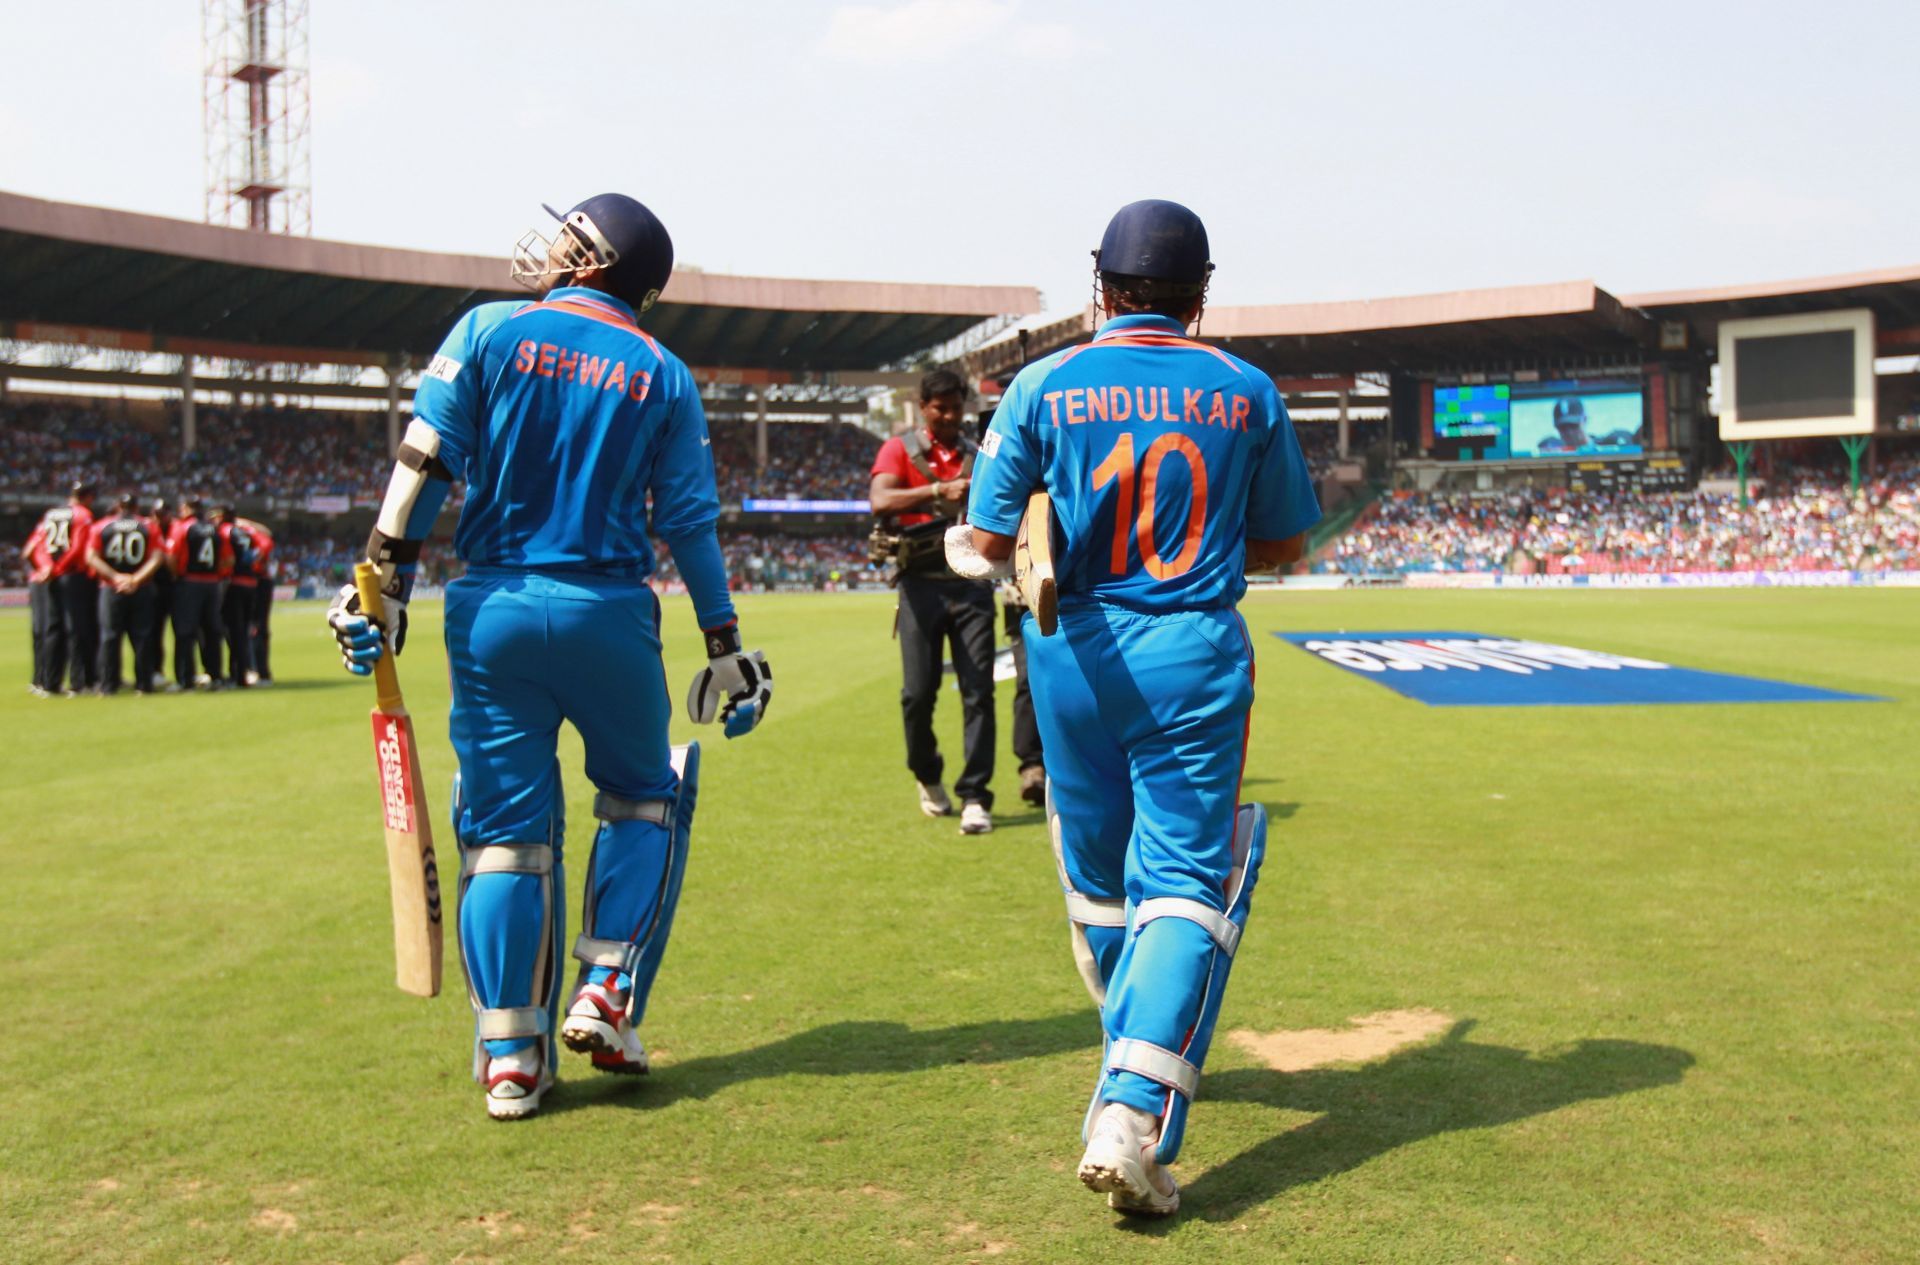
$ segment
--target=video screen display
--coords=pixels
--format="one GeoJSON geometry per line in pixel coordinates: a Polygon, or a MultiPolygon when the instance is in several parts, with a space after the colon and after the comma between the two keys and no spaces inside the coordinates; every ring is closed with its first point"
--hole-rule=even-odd
{"type": "Polygon", "coordinates": [[[1643,393],[1637,379],[1578,379],[1513,384],[1509,402],[1510,446],[1513,457],[1539,457],[1585,455],[1635,455],[1645,450],[1643,393]]]}
{"type": "Polygon", "coordinates": [[[1510,386],[1504,384],[1435,387],[1433,395],[1434,436],[1441,441],[1471,441],[1461,446],[1479,454],[1481,459],[1500,459],[1509,455],[1510,386]]]}

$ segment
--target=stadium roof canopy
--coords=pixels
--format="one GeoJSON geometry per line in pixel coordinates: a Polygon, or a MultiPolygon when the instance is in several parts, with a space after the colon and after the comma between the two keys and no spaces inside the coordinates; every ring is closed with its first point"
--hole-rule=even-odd
{"type": "Polygon", "coordinates": [[[1719,321],[1863,307],[1875,312],[1882,354],[1907,354],[1920,349],[1920,265],[1810,279],[1692,290],[1665,291],[1628,296],[1624,301],[1666,321],[1686,321],[1708,346],[1715,342],[1719,321]]]}
{"type": "MultiPolygon", "coordinates": [[[[1213,307],[1205,311],[1199,334],[1285,380],[1314,375],[1407,372],[1416,374],[1617,360],[1659,353],[1663,322],[1680,322],[1692,328],[1686,345],[1711,353],[1720,320],[1867,306],[1876,313],[1881,355],[1920,352],[1920,266],[1813,279],[1617,297],[1587,281],[1370,300],[1265,306],[1213,307]]],[[[1029,360],[1089,338],[1092,310],[1027,329],[1024,344],[1016,330],[978,349],[973,359],[982,374],[1005,377],[1029,360]]]]}
{"type": "MultiPolygon", "coordinates": [[[[323,352],[350,363],[381,363],[391,354],[431,354],[457,315],[479,301],[529,297],[509,280],[506,259],[413,251],[252,232],[0,192],[0,322],[31,338],[33,325],[83,326],[152,336],[145,349],[250,359],[317,360],[323,352]]],[[[873,370],[949,340],[986,320],[1038,311],[1039,293],[1031,287],[934,285],[757,278],[680,270],[643,323],[690,366],[807,371],[873,370]]]]}
{"type": "MultiPolygon", "coordinates": [[[[1370,300],[1263,306],[1210,307],[1204,313],[1199,336],[1236,354],[1276,376],[1469,369],[1479,366],[1634,354],[1654,343],[1658,328],[1645,316],[1587,280],[1563,283],[1370,300]]],[[[1088,321],[1071,318],[1031,330],[1025,353],[1030,358],[1085,339],[1088,321]]],[[[982,349],[982,372],[997,373],[1019,365],[1019,341],[1003,338],[982,349]]]]}

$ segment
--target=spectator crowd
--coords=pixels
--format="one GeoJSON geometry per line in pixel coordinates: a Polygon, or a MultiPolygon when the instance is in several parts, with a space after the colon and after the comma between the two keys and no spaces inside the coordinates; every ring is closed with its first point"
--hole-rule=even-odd
{"type": "Polygon", "coordinates": [[[1313,564],[1315,572],[1393,576],[1412,572],[1529,571],[1575,574],[1604,572],[1886,570],[1920,569],[1920,457],[1905,455],[1886,461],[1855,498],[1844,476],[1822,471],[1791,480],[1742,509],[1735,496],[1717,493],[1623,494],[1521,491],[1475,495],[1419,493],[1390,497],[1363,517],[1313,564]]]}

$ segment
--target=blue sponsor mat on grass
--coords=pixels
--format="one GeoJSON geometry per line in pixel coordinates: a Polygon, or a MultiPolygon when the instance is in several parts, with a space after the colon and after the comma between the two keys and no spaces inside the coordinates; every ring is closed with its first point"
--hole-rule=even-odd
{"type": "Polygon", "coordinates": [[[1655,661],[1559,645],[1466,632],[1311,632],[1274,634],[1312,655],[1430,706],[1500,706],[1853,701],[1886,701],[1878,697],[1751,677],[1689,669],[1655,661]]]}

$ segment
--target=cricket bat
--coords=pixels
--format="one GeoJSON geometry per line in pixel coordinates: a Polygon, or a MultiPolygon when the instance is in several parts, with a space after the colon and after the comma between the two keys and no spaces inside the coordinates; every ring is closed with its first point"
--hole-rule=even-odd
{"type": "MultiPolygon", "coordinates": [[[[392,654],[387,652],[374,662],[376,700],[371,716],[391,887],[397,987],[423,997],[437,996],[441,989],[443,945],[442,909],[437,866],[413,726],[402,695],[392,654]]],[[[385,618],[378,571],[370,562],[356,565],[355,580],[363,611],[373,618],[385,618]]]]}
{"type": "Polygon", "coordinates": [[[1039,633],[1043,636],[1052,636],[1057,626],[1058,601],[1054,565],[1053,518],[1050,497],[1044,490],[1031,495],[1017,531],[1013,555],[1014,579],[1024,601],[1034,617],[1039,633]]]}

